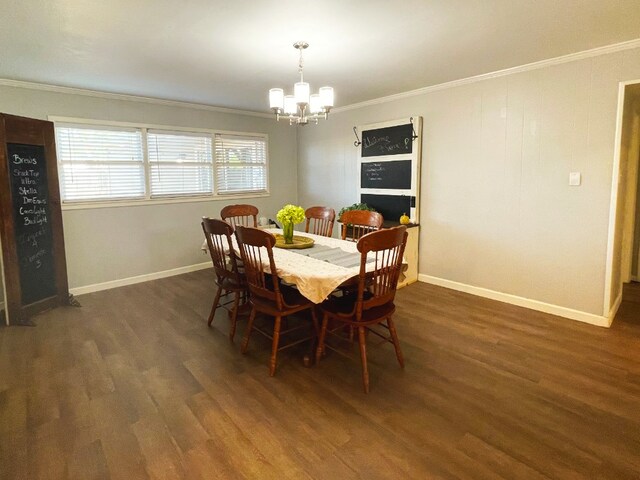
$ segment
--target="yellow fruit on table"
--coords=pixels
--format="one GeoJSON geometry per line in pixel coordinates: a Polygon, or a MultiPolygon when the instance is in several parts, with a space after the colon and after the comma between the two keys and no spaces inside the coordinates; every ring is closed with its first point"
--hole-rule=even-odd
{"type": "Polygon", "coordinates": [[[410,222],[410,217],[405,214],[407,213],[403,213],[399,220],[400,224],[405,225],[409,224],[410,222]]]}

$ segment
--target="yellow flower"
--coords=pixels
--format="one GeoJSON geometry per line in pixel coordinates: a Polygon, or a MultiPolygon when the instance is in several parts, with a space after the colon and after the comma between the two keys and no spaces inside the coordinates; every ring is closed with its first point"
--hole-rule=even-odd
{"type": "Polygon", "coordinates": [[[286,204],[283,208],[279,210],[276,217],[279,222],[284,225],[287,224],[297,224],[303,222],[305,219],[305,212],[303,208],[299,206],[297,206],[290,204],[286,204]]]}

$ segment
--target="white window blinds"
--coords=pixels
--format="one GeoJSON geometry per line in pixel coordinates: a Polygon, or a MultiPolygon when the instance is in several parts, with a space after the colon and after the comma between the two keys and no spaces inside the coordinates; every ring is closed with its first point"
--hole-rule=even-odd
{"type": "Polygon", "coordinates": [[[246,192],[265,192],[267,188],[267,143],[264,137],[241,136],[226,134],[215,134],[215,163],[216,193],[221,194],[228,194],[246,192]]]}
{"type": "Polygon", "coordinates": [[[67,201],[84,200],[96,200],[134,198],[141,198],[145,196],[145,179],[141,130],[134,128],[115,128],[67,125],[57,125],[56,132],[57,155],[60,166],[60,182],[63,199],[67,201]]]}
{"type": "Polygon", "coordinates": [[[56,141],[62,199],[66,202],[87,201],[135,200],[187,196],[211,197],[227,195],[266,193],[268,184],[267,137],[259,134],[226,133],[204,130],[197,132],[152,128],[137,124],[99,125],[93,122],[85,124],[69,121],[69,123],[56,123],[56,141]]]}
{"type": "Polygon", "coordinates": [[[213,193],[212,150],[212,140],[210,135],[206,134],[176,133],[161,131],[149,130],[147,136],[147,144],[150,169],[150,187],[152,196],[172,196],[209,194],[213,193]]]}

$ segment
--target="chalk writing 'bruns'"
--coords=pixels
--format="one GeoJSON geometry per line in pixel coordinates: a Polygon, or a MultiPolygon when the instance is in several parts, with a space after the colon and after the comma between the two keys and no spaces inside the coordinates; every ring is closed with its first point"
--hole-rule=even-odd
{"type": "Polygon", "coordinates": [[[38,164],[37,159],[33,158],[25,158],[21,157],[17,154],[12,155],[12,163],[16,165],[27,164],[36,165],[38,164]]]}

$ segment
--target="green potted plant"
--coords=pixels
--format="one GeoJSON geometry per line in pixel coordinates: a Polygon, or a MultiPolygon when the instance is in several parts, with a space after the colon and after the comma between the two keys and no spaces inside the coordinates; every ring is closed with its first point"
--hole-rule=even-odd
{"type": "Polygon", "coordinates": [[[373,212],[377,211],[374,208],[370,207],[365,203],[355,203],[351,205],[350,206],[344,207],[339,211],[338,218],[338,222],[341,222],[341,218],[344,212],[348,211],[357,210],[373,211],[373,212]]]}

